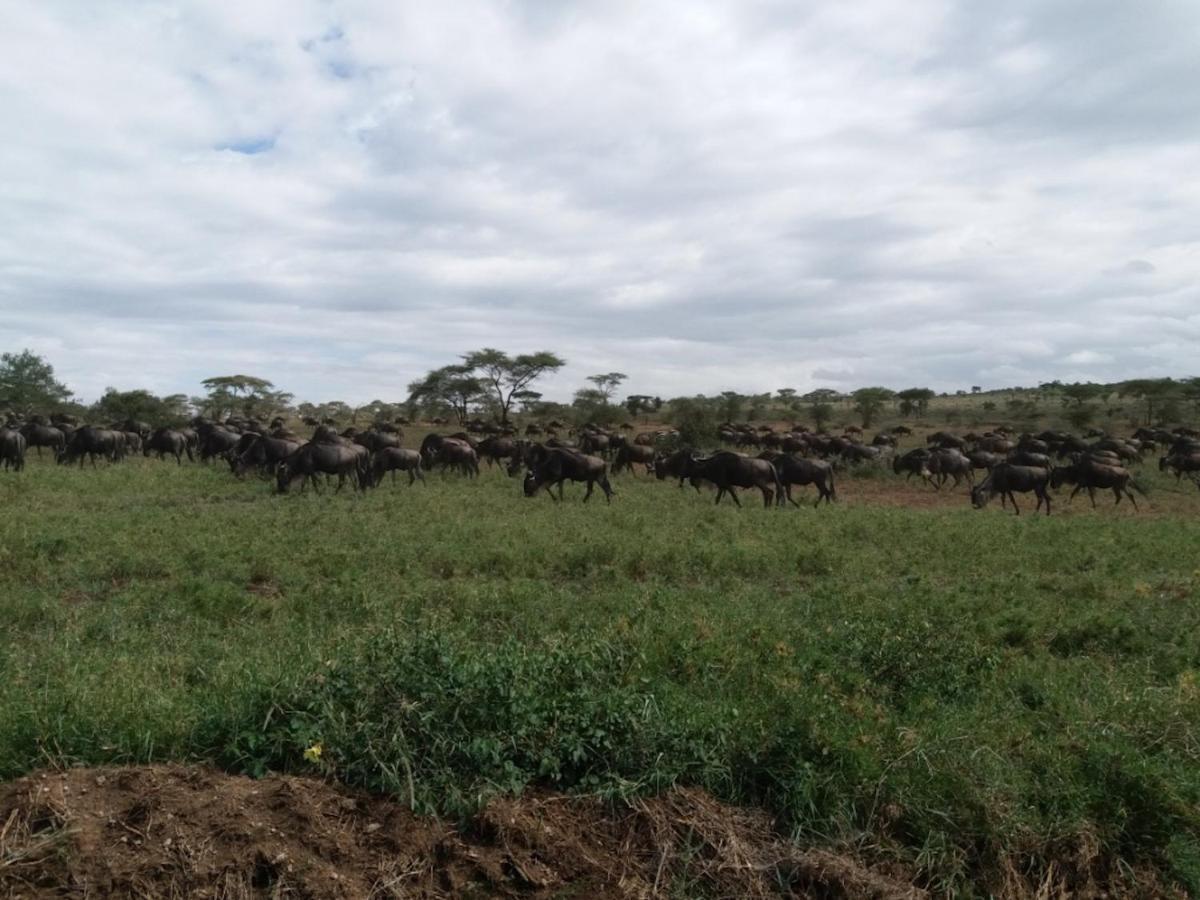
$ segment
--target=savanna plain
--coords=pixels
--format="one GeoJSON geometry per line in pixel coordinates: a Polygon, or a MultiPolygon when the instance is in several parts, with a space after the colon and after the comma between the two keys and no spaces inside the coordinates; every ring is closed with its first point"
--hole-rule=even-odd
{"type": "MultiPolygon", "coordinates": [[[[1052,517],[971,508],[965,490],[936,492],[883,471],[840,476],[836,505],[766,510],[751,491],[740,509],[648,476],[617,475],[613,503],[569,485],[564,503],[521,496],[520,482],[493,468],[474,480],[430,473],[427,484],[387,483],[369,493],[277,494],[266,480],[232,478],[227,467],[137,458],[95,470],[60,466],[31,452],[26,471],[0,480],[0,779],[83,765],[199,764],[236,775],[304,775],[391,798],[418,813],[466,821],[497,796],[579,794],[618,810],[676,787],[701,789],[721,803],[766,810],[777,833],[796,846],[828,849],[903,876],[912,889],[951,896],[1189,895],[1200,888],[1200,490],[1144,465],[1141,509],[1057,493],[1052,517]]],[[[22,861],[0,836],[0,880],[16,886],[22,861]]],[[[720,892],[698,881],[676,883],[678,897],[720,892]]]]}

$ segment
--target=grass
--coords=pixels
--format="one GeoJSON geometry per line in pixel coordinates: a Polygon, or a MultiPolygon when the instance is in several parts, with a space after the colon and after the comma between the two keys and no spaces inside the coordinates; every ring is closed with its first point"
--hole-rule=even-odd
{"type": "Polygon", "coordinates": [[[723,799],[767,806],[800,841],[849,845],[909,863],[933,889],[964,894],[1014,868],[1033,883],[1071,858],[1114,872],[1144,871],[1200,892],[1200,529],[1197,491],[1143,471],[1172,514],[1133,514],[1076,503],[1065,516],[1017,518],[968,505],[915,509],[855,502],[856,489],[922,492],[873,479],[840,481],[841,503],[827,510],[762,510],[752,497],[740,511],[663,483],[621,476],[613,505],[579,503],[579,486],[562,505],[519,497],[519,483],[492,472],[475,482],[431,477],[428,487],[387,486],[367,496],[273,496],[265,482],[237,482],[221,469],[138,461],[92,473],[33,462],[22,475],[0,477],[0,672],[0,778],[48,765],[204,759],[239,772],[310,771],[402,796],[420,810],[461,814],[492,793],[539,785],[617,796],[682,782],[704,786],[723,799]]]}

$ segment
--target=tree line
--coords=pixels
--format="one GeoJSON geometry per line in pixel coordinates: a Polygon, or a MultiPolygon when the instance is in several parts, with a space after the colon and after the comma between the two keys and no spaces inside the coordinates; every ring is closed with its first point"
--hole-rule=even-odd
{"type": "Polygon", "coordinates": [[[516,416],[611,425],[632,420],[671,422],[683,431],[700,430],[716,422],[802,420],[817,431],[852,418],[864,428],[873,427],[884,414],[919,420],[928,416],[936,400],[950,411],[973,408],[989,418],[1002,415],[1016,421],[1034,421],[1052,413],[1078,429],[1117,415],[1135,417],[1138,424],[1180,423],[1200,417],[1200,377],[1137,379],[1107,384],[1046,382],[1037,386],[985,391],[976,386],[951,395],[920,386],[896,391],[881,385],[844,392],[822,387],[802,394],[791,388],[756,394],[730,392],[665,399],[651,394],[629,393],[617,401],[629,376],[617,371],[591,375],[568,404],[548,400],[536,388],[538,380],[561,369],[567,361],[549,350],[514,355],[492,347],[463,354],[457,362],[436,368],[409,384],[404,400],[375,400],[357,407],[342,401],[300,402],[265,378],[242,374],[215,376],[202,380],[203,394],[158,396],[144,389],[120,390],[111,386],[90,406],[73,401],[73,392],[55,376],[52,364],[31,350],[0,354],[0,416],[20,418],[34,413],[69,412],[100,421],[135,419],[156,422],[183,422],[197,415],[219,420],[235,415],[263,419],[283,414],[356,425],[405,417],[411,420],[441,418],[464,426],[472,417],[512,425],[516,416]],[[1114,401],[1133,401],[1133,407],[1113,407],[1114,401]]]}

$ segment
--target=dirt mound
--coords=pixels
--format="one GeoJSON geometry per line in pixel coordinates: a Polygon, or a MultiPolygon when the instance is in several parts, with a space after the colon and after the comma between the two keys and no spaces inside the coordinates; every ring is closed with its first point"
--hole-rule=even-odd
{"type": "Polygon", "coordinates": [[[126,896],[150,898],[338,898],[545,897],[633,898],[658,896],[910,898],[923,895],[903,881],[831,853],[798,851],[777,838],[763,814],[720,805],[702,792],[679,789],[620,811],[597,800],[544,795],[495,800],[463,828],[414,815],[398,803],[299,777],[271,777],[256,781],[195,767],[83,769],[33,775],[0,788],[0,896],[29,898],[126,896]]]}

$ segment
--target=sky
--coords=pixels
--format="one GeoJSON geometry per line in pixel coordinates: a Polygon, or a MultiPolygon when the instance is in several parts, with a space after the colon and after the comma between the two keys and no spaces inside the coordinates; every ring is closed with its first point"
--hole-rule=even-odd
{"type": "Polygon", "coordinates": [[[196,394],[206,376],[252,373],[305,400],[402,400],[409,382],[475,348],[559,352],[569,365],[540,386],[548,398],[566,399],[594,372],[626,372],[625,392],[671,396],[734,390],[933,386],[936,390],[1200,374],[1200,5],[1192,0],[1013,0],[999,4],[910,0],[802,3],[773,0],[542,0],[193,2],[16,0],[5,5],[0,51],[0,350],[34,349],[85,400],[110,387],[196,394]]]}

